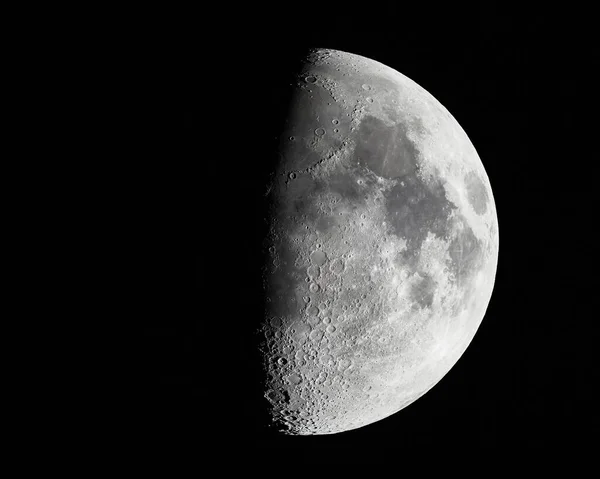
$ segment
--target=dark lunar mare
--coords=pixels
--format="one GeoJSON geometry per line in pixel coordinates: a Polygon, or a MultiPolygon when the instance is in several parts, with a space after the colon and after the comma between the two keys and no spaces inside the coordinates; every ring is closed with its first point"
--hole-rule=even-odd
{"type": "MultiPolygon", "coordinates": [[[[382,121],[372,116],[366,116],[361,122],[357,134],[357,144],[351,160],[354,164],[362,165],[377,175],[390,179],[395,179],[399,182],[385,194],[386,217],[395,235],[407,241],[407,247],[399,259],[400,265],[408,269],[410,275],[417,273],[423,278],[412,293],[414,301],[421,307],[431,306],[436,282],[417,268],[423,242],[430,232],[440,239],[450,240],[450,260],[447,265],[456,281],[465,281],[476,271],[481,261],[483,247],[454,203],[447,198],[443,182],[434,178],[425,182],[419,173],[421,159],[418,147],[408,136],[408,129],[404,122],[389,127],[382,121]],[[458,222],[463,227],[455,236],[451,237],[453,227],[458,222]],[[457,219],[450,219],[453,212],[457,219]]],[[[485,212],[488,199],[484,185],[477,175],[472,174],[467,176],[470,199],[477,213],[485,212]]],[[[422,129],[421,125],[413,120],[414,128],[422,129]]]]}
{"type": "Polygon", "coordinates": [[[414,303],[412,307],[413,309],[424,308],[429,308],[433,305],[434,294],[436,286],[435,280],[429,275],[423,273],[421,278],[412,288],[410,294],[414,303]]]}
{"type": "MultiPolygon", "coordinates": [[[[367,116],[362,120],[357,133],[357,144],[352,157],[353,163],[362,165],[377,175],[390,179],[395,179],[399,182],[385,194],[386,218],[396,236],[407,241],[407,248],[399,259],[402,266],[408,268],[410,274],[416,273],[422,244],[429,232],[442,239],[449,239],[453,225],[449,216],[458,209],[448,198],[442,181],[434,178],[425,183],[420,174],[420,153],[418,147],[408,136],[408,129],[404,122],[389,127],[382,121],[372,116],[367,116]]],[[[452,240],[452,247],[465,249],[469,255],[476,255],[478,245],[471,230],[467,226],[464,234],[452,240]]],[[[431,303],[433,283],[429,282],[427,287],[428,293],[424,295],[419,294],[417,302],[423,306],[431,303]]],[[[462,274],[471,267],[470,263],[466,265],[457,265],[458,258],[455,254],[452,258],[456,274],[462,274]]],[[[424,272],[419,273],[426,279],[424,272]]],[[[416,128],[421,128],[415,123],[416,128]]]]}
{"type": "Polygon", "coordinates": [[[483,215],[487,210],[487,206],[489,199],[486,187],[481,178],[474,172],[470,172],[465,177],[465,183],[467,190],[468,200],[475,212],[479,215],[483,215]]]}
{"type": "Polygon", "coordinates": [[[356,135],[357,144],[352,158],[355,162],[365,165],[372,171],[379,176],[390,179],[402,177],[408,175],[414,175],[417,168],[419,152],[417,146],[407,137],[407,126],[401,122],[393,126],[388,126],[381,120],[373,116],[368,115],[362,119],[356,135]]]}

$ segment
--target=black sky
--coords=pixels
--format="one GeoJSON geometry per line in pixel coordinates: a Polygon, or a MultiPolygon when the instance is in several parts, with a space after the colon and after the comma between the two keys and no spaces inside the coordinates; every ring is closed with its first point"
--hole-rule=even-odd
{"type": "Polygon", "coordinates": [[[589,334],[595,281],[582,278],[582,266],[589,261],[590,230],[585,227],[596,220],[589,214],[594,192],[592,158],[583,145],[586,137],[579,110],[594,96],[583,80],[593,58],[587,53],[590,33],[580,20],[586,13],[573,10],[553,12],[500,7],[489,1],[476,8],[432,7],[433,12],[410,10],[393,1],[369,10],[351,7],[344,13],[327,14],[308,4],[286,9],[243,7],[232,16],[203,12],[196,27],[186,24],[164,51],[158,41],[157,48],[172,68],[174,123],[179,129],[171,161],[150,174],[156,180],[150,208],[156,219],[156,255],[149,258],[148,276],[153,284],[146,299],[147,314],[138,339],[142,345],[136,386],[140,399],[140,433],[151,447],[161,448],[167,437],[192,449],[207,440],[215,453],[259,460],[264,454],[281,455],[292,449],[302,454],[317,451],[316,460],[327,460],[326,452],[363,447],[370,452],[419,448],[503,448],[581,444],[581,432],[593,427],[595,418],[588,414],[582,422],[577,413],[591,406],[589,367],[594,357],[582,342],[589,334]],[[263,183],[273,160],[270,151],[283,111],[287,80],[299,56],[309,47],[334,48],[369,57],[396,69],[424,87],[448,109],[470,137],[490,178],[498,213],[500,240],[499,268],[489,309],[471,345],[455,366],[431,391],[395,416],[358,430],[331,436],[298,438],[273,435],[260,428],[254,371],[245,358],[260,302],[256,281],[260,245],[263,183]]]}

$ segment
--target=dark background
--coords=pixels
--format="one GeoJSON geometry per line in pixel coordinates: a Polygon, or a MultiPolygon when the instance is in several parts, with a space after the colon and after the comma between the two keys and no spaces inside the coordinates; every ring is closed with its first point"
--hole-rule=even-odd
{"type": "Polygon", "coordinates": [[[173,130],[167,155],[143,164],[138,214],[147,230],[142,323],[137,340],[141,346],[134,378],[136,405],[133,411],[138,442],[148,455],[199,451],[229,461],[283,457],[290,451],[327,462],[330,452],[364,450],[363,462],[383,451],[393,453],[426,446],[437,450],[536,446],[584,449],[595,442],[583,439],[597,427],[597,416],[590,412],[594,349],[584,345],[592,335],[594,275],[585,274],[596,216],[589,212],[594,200],[595,160],[586,147],[588,122],[582,114],[597,92],[584,83],[595,59],[589,51],[591,33],[585,21],[587,11],[510,8],[487,1],[477,7],[428,6],[420,12],[393,1],[331,13],[311,3],[290,7],[234,7],[230,14],[200,9],[191,21],[183,15],[151,28],[153,41],[140,39],[138,52],[151,48],[153,55],[131,56],[133,62],[165,81],[167,120],[173,130]],[[430,92],[452,113],[474,144],[490,178],[498,213],[500,250],[496,283],[488,311],[471,345],[450,372],[431,391],[397,414],[361,429],[331,436],[291,437],[277,435],[264,427],[265,411],[257,381],[253,336],[262,306],[258,277],[261,262],[260,243],[264,228],[264,182],[273,165],[274,142],[285,111],[288,81],[299,58],[310,46],[338,49],[373,58],[403,73],[430,92]],[[152,58],[159,58],[165,66],[154,65],[152,58]]]}

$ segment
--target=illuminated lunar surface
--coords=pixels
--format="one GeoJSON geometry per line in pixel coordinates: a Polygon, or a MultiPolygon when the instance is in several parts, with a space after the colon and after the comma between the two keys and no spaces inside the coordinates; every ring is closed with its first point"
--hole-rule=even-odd
{"type": "Polygon", "coordinates": [[[297,79],[296,90],[281,140],[280,159],[269,188],[271,211],[269,218],[268,259],[263,270],[267,309],[262,327],[265,391],[274,425],[286,434],[331,434],[362,427],[398,412],[428,391],[452,368],[472,340],[484,316],[493,290],[499,246],[496,210],[489,180],[476,150],[456,120],[433,96],[407,77],[378,62],[348,53],[332,50],[315,50],[309,55],[297,79]]]}

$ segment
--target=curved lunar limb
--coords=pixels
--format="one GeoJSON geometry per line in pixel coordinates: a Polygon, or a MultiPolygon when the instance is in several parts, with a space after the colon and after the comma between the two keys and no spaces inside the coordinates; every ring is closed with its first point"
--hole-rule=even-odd
{"type": "Polygon", "coordinates": [[[267,307],[262,328],[266,395],[276,427],[287,434],[329,434],[350,430],[378,421],[406,407],[434,386],[456,363],[473,338],[487,308],[494,284],[499,246],[496,209],[488,177],[472,143],[454,118],[434,97],[410,79],[381,63],[346,52],[320,49],[310,53],[298,77],[295,94],[281,140],[279,162],[269,189],[271,198],[270,229],[267,245],[270,255],[263,272],[267,307]]]}

